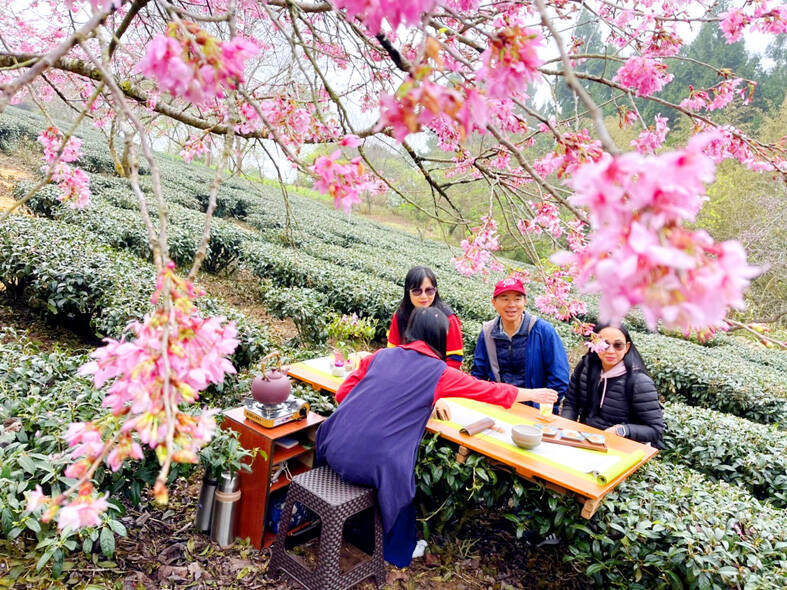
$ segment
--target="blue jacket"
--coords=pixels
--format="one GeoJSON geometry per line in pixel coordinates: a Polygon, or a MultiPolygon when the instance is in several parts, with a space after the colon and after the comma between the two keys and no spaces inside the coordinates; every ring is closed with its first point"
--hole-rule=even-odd
{"type": "MultiPolygon", "coordinates": [[[[530,316],[526,311],[518,332],[511,338],[501,329],[499,316],[491,333],[497,353],[501,381],[523,388],[551,388],[558,392],[558,400],[554,408],[556,414],[568,387],[569,379],[569,366],[567,357],[561,341],[553,326],[544,320],[538,319],[529,334],[527,334],[530,316]]],[[[475,377],[489,381],[497,381],[491,368],[482,331],[478,338],[474,356],[474,364],[470,374],[475,377]]]]}

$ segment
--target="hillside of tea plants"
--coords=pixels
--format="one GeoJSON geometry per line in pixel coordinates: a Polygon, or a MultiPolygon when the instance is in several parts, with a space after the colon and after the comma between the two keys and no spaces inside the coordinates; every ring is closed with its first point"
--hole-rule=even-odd
{"type": "MultiPolygon", "coordinates": [[[[424,534],[429,538],[484,533],[466,525],[486,514],[500,514],[517,538],[527,531],[560,537],[565,568],[583,574],[592,586],[630,588],[778,588],[787,580],[787,353],[763,349],[729,336],[718,336],[706,345],[646,331],[640,318],[631,319],[632,337],[646,361],[664,401],[667,449],[610,495],[590,522],[580,517],[580,503],[495,469],[480,455],[458,464],[452,446],[432,437],[424,438],[417,476],[424,534]]],[[[22,211],[0,223],[0,304],[34,314],[48,325],[74,335],[75,341],[41,348],[23,329],[4,328],[0,334],[0,519],[2,541],[36,548],[37,567],[58,576],[73,553],[113,557],[117,536],[128,533],[119,519],[125,503],[138,504],[156,472],[155,457],[96,475],[100,488],[111,493],[113,506],[100,528],[62,534],[24,512],[24,493],[39,485],[54,493],[67,486],[62,425],[100,413],[102,393],[75,372],[102,337],[122,337],[127,323],[146,313],[155,278],[145,231],[128,181],[118,176],[102,137],[85,128],[81,167],[91,173],[92,204],[77,212],[59,204],[53,186],[43,188],[22,211]]],[[[241,343],[231,360],[241,372],[203,395],[203,403],[219,408],[235,406],[247,390],[256,360],[276,346],[290,359],[314,356],[326,351],[326,323],[336,314],[353,313],[376,320],[379,344],[401,296],[404,274],[413,265],[426,264],[437,272],[441,295],[462,320],[468,364],[482,323],[491,316],[491,284],[455,273],[451,248],[337,210],[291,186],[286,206],[279,186],[234,178],[221,185],[204,271],[243,290],[273,317],[292,319],[298,335],[277,343],[267,326],[210,294],[199,302],[206,313],[227,315],[238,323],[241,343]],[[242,274],[255,280],[233,281],[242,274]]],[[[179,267],[188,269],[201,235],[213,171],[161,156],[159,161],[170,214],[170,254],[179,267]]],[[[0,150],[9,158],[36,153],[35,139],[45,125],[40,117],[9,107],[0,117],[0,150]]],[[[553,321],[574,365],[583,349],[566,324],[553,321]]],[[[324,415],[334,410],[333,400],[300,385],[295,390],[324,415]]],[[[23,197],[36,180],[17,181],[13,196],[23,197]]],[[[150,179],[142,169],[142,187],[150,193],[150,179]]],[[[529,292],[529,302],[541,291],[534,283],[529,292]]],[[[591,301],[587,320],[594,320],[595,307],[591,301]]],[[[183,467],[172,479],[189,472],[183,467]]]]}

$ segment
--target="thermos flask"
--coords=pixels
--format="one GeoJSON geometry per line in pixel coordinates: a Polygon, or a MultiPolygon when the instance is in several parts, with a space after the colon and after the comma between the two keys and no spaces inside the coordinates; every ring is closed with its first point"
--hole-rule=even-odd
{"type": "Polygon", "coordinates": [[[203,480],[196,513],[195,524],[198,530],[204,533],[209,533],[211,529],[211,518],[213,509],[214,497],[217,486],[217,480],[206,476],[203,480]]]}
{"type": "Polygon", "coordinates": [[[215,493],[211,529],[211,539],[224,548],[231,545],[234,540],[239,501],[241,496],[239,488],[239,479],[237,473],[223,472],[219,480],[218,488],[215,493]]]}

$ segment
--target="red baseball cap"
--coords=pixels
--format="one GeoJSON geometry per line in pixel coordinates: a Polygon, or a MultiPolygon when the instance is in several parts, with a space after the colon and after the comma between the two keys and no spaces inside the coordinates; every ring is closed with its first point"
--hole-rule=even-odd
{"type": "Polygon", "coordinates": [[[522,281],[520,279],[509,277],[497,282],[494,289],[493,297],[496,297],[502,293],[508,291],[512,291],[527,295],[522,281]]]}

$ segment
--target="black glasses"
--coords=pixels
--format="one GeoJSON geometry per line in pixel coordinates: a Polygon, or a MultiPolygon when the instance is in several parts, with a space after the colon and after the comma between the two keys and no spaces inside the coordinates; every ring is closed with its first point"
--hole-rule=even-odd
{"type": "Polygon", "coordinates": [[[416,288],[410,289],[410,293],[415,296],[419,296],[423,293],[430,297],[435,295],[437,289],[433,287],[428,287],[424,289],[420,288],[416,288]]]}
{"type": "Polygon", "coordinates": [[[610,347],[617,351],[622,351],[624,350],[626,346],[626,342],[622,341],[616,341],[613,343],[608,342],[610,341],[604,340],[605,343],[610,347]]]}

